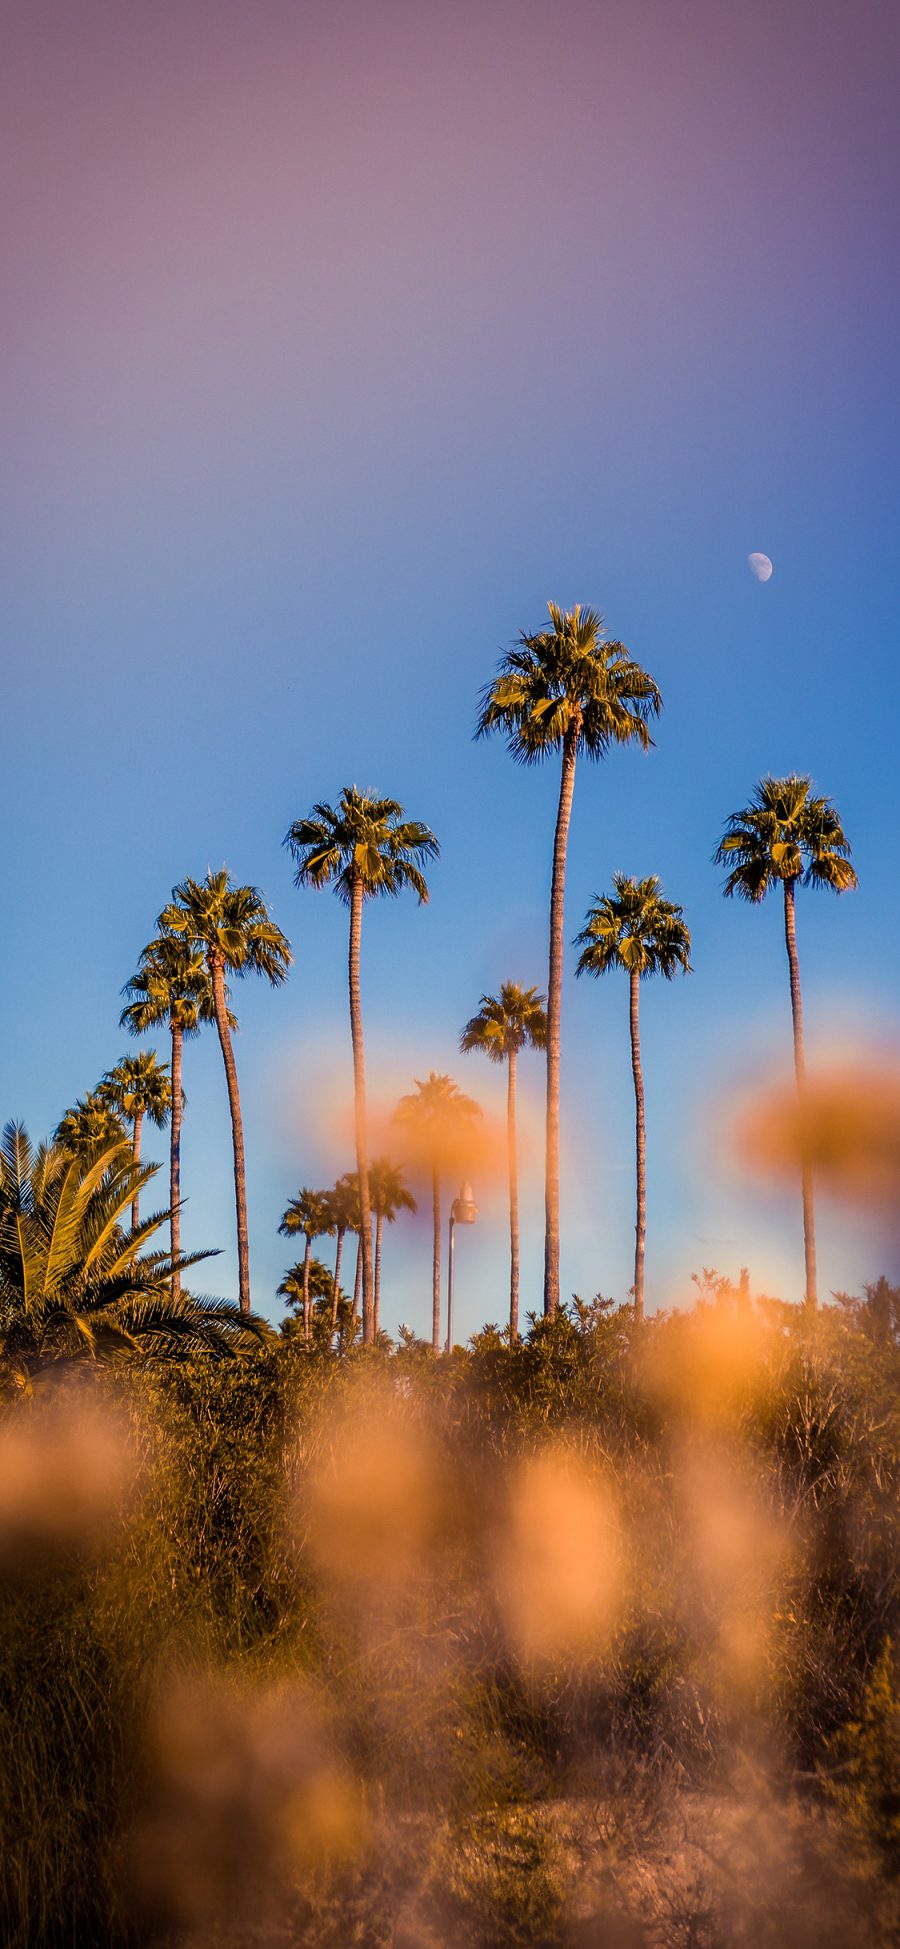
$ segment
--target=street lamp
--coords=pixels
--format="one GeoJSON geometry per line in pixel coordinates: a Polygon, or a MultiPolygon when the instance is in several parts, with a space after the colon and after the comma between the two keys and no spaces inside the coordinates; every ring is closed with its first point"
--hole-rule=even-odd
{"type": "Polygon", "coordinates": [[[459,1194],[451,1206],[449,1222],[447,1319],[447,1330],[446,1353],[451,1353],[453,1344],[453,1284],[454,1262],[454,1230],[457,1223],[471,1225],[476,1221],[478,1213],[477,1207],[474,1202],[470,1183],[464,1180],[459,1194]]]}

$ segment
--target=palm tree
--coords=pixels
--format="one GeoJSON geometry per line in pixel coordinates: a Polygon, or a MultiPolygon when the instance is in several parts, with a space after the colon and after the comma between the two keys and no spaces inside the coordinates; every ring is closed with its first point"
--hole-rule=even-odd
{"type": "Polygon", "coordinates": [[[354,1082],[356,1157],[360,1191],[363,1294],[363,1339],[369,1344],[374,1336],[374,1303],[371,1242],[371,1205],[367,1156],[365,1075],[360,985],[360,946],[363,902],[380,894],[395,897],[407,886],[416,893],[421,905],[428,901],[428,890],[421,868],[439,853],[438,841],[424,824],[403,819],[403,807],[391,799],[378,799],[351,787],[345,788],[336,809],[324,802],[315,805],[310,816],[293,823],[284,839],[296,862],[295,884],[319,888],[331,883],[350,911],[349,990],[354,1082]]]}
{"type": "Polygon", "coordinates": [[[433,1226],[433,1296],[432,1342],[434,1351],[439,1353],[441,1342],[441,1176],[443,1167],[456,1157],[466,1130],[481,1113],[480,1106],[462,1092],[450,1075],[431,1072],[426,1080],[415,1079],[416,1091],[401,1098],[393,1116],[411,1138],[414,1157],[431,1173],[433,1226]]]}
{"type": "MultiPolygon", "coordinates": [[[[715,852],[715,861],[729,869],[724,890],[727,897],[736,894],[756,904],[780,881],[783,889],[785,937],[790,979],[795,1074],[798,1093],[802,1096],[806,1076],[801,993],[795,919],[795,894],[797,885],[829,887],[839,894],[857,886],[857,876],[850,862],[851,851],[835,806],[828,798],[811,796],[812,782],[808,776],[791,775],[781,779],[766,776],[758,784],[747,807],[729,815],[724,835],[715,852]]],[[[810,1308],[817,1306],[817,1282],[813,1185],[811,1169],[805,1160],[801,1166],[806,1296],[810,1308]]]]}
{"type": "Polygon", "coordinates": [[[381,1268],[383,1222],[394,1223],[400,1210],[417,1211],[417,1202],[405,1184],[401,1167],[382,1155],[372,1161],[369,1174],[372,1209],[375,1218],[374,1279],[374,1330],[376,1338],[380,1330],[381,1268]]]}
{"type": "Polygon", "coordinates": [[[517,984],[508,982],[501,985],[499,997],[482,995],[479,1013],[468,1021],[459,1039],[462,1052],[481,1051],[494,1063],[507,1063],[507,1132],[511,1266],[510,1281],[510,1335],[513,1342],[518,1337],[519,1283],[519,1228],[516,1112],[517,1063],[519,1051],[527,1045],[542,1050],[546,1048],[547,1021],[544,997],[533,987],[526,989],[517,984]]]}
{"type": "Polygon", "coordinates": [[[619,967],[629,976],[631,1056],[636,1110],[636,1223],[635,1228],[634,1301],[636,1320],[643,1319],[646,1204],[645,1108],[639,1032],[639,995],[641,978],[658,973],[670,980],[678,969],[690,973],[690,933],[683,919],[683,909],[663,897],[659,880],[655,875],[639,881],[620,873],[613,875],[613,893],[598,897],[587,913],[585,925],[575,943],[583,948],[575,973],[599,976],[619,967]]]}
{"type": "Polygon", "coordinates": [[[605,641],[603,619],[596,611],[578,606],[567,612],[550,603],[550,629],[534,634],[520,633],[517,646],[501,659],[494,681],[482,692],[475,736],[504,732],[510,752],[522,764],[538,763],[557,750],[563,755],[551,878],[549,964],[547,1003],[547,1070],[544,1313],[552,1316],[559,1304],[559,1135],[561,999],[564,941],[564,893],[567,843],[578,754],[598,760],[613,746],[637,741],[645,750],[651,743],[647,721],[661,710],[661,696],[653,679],[633,660],[623,643],[605,641]]]}
{"type": "MultiPolygon", "coordinates": [[[[215,1022],[215,1012],[212,985],[202,949],[189,947],[183,939],[165,935],[150,943],[141,954],[137,971],[122,990],[128,1001],[120,1016],[120,1024],[137,1036],[164,1024],[169,1028],[171,1039],[170,1192],[171,1255],[173,1262],[173,1294],[177,1299],[181,1279],[177,1267],[180,1250],[180,1218],[181,1196],[180,1174],[182,1118],[185,1099],[182,1088],[183,1039],[197,1034],[201,1025],[215,1022]]],[[[235,1019],[228,1013],[229,1027],[236,1028],[235,1019]]]]}
{"type": "Polygon", "coordinates": [[[123,1122],[108,1102],[93,1090],[83,1098],[77,1099],[75,1105],[64,1114],[56,1128],[53,1139],[71,1152],[83,1154],[125,1139],[126,1133],[123,1122]]]}
{"type": "Polygon", "coordinates": [[[360,1218],[360,1202],[358,1184],[353,1174],[347,1173],[337,1180],[332,1190],[324,1194],[327,1212],[330,1220],[330,1232],[336,1235],[336,1250],[332,1294],[332,1324],[337,1328],[341,1264],[343,1244],[347,1231],[358,1231],[360,1218]]]}
{"type": "Polygon", "coordinates": [[[226,1076],[232,1127],[240,1305],[243,1312],[250,1311],[249,1260],[244,1143],[237,1075],[230,1030],[225,979],[226,970],[242,978],[251,972],[265,977],[275,987],[285,980],[291,959],[290,944],[270,916],[261,892],[251,885],[233,886],[225,869],[209,873],[202,883],[189,878],[173,888],[173,897],[158,919],[160,932],[184,942],[189,949],[202,951],[212,987],[214,1012],[226,1076]]]}
{"type": "MultiPolygon", "coordinates": [[[[142,1051],[137,1055],[123,1057],[115,1067],[106,1073],[95,1094],[131,1126],[134,1163],[139,1166],[141,1159],[141,1134],[145,1117],[157,1128],[163,1127],[171,1111],[172,1095],[168,1066],[160,1063],[154,1051],[142,1051]]],[[[133,1229],[139,1225],[139,1192],[136,1187],[132,1209],[131,1220],[133,1229]]]]}
{"type": "MultiPolygon", "coordinates": [[[[29,1388],[35,1372],[51,1359],[110,1358],[138,1352],[169,1356],[202,1350],[219,1357],[248,1348],[267,1336],[265,1322],[244,1316],[230,1302],[171,1294],[171,1256],[145,1247],[169,1214],[161,1212],[127,1230],[124,1219],[136,1191],[147,1185],[158,1167],[136,1164],[127,1136],[87,1153],[72,1151],[58,1141],[33,1149],[22,1126],[8,1123],[0,1141],[0,1361],[19,1388],[29,1388]]],[[[181,1259],[182,1270],[211,1255],[199,1253],[181,1259]]]]}
{"type": "Polygon", "coordinates": [[[335,1226],[330,1195],[326,1192],[304,1188],[290,1200],[279,1225],[279,1233],[284,1236],[303,1234],[305,1241],[301,1293],[305,1340],[309,1338],[310,1310],[309,1273],[312,1243],[316,1238],[334,1235],[335,1226]]]}

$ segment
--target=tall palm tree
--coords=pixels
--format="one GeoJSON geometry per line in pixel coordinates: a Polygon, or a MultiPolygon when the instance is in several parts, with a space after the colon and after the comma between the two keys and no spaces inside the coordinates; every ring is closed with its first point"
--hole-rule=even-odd
{"type": "MultiPolygon", "coordinates": [[[[164,1024],[169,1029],[171,1040],[170,1189],[171,1254],[173,1263],[173,1294],[177,1298],[180,1288],[178,1261],[180,1250],[181,1167],[181,1133],[185,1098],[182,1087],[183,1038],[195,1036],[201,1025],[214,1023],[215,1013],[212,985],[202,949],[190,947],[185,940],[164,935],[150,943],[141,953],[138,969],[122,991],[127,999],[119,1024],[138,1036],[164,1024]]],[[[231,1030],[237,1026],[229,1011],[228,1019],[231,1030]]]]}
{"type": "Polygon", "coordinates": [[[450,1075],[431,1072],[426,1080],[415,1079],[416,1091],[402,1097],[394,1113],[395,1121],[408,1133],[414,1157],[431,1175],[433,1226],[433,1304],[432,1343],[435,1352],[439,1352],[441,1344],[441,1172],[459,1153],[466,1129],[481,1114],[480,1105],[462,1092],[450,1075]]]}
{"type": "MultiPolygon", "coordinates": [[[[117,1357],[134,1353],[172,1355],[201,1349],[218,1357],[249,1348],[269,1332],[263,1321],[245,1317],[229,1302],[171,1295],[171,1260],[167,1253],[146,1248],[167,1214],[158,1213],[129,1231],[124,1221],[136,1187],[144,1188],[157,1168],[136,1163],[127,1136],[87,1152],[75,1152],[56,1142],[33,1149],[22,1126],[8,1123],[0,1141],[0,1363],[20,1387],[28,1389],[36,1372],[52,1360],[117,1357]]],[[[199,1252],[181,1260],[183,1269],[211,1255],[199,1252]]]]}
{"type": "Polygon", "coordinates": [[[636,1114],[636,1204],[634,1286],[635,1318],[641,1321],[644,1310],[644,1272],[646,1221],[645,1107],[639,1031],[639,995],[641,978],[658,973],[670,980],[678,969],[690,973],[690,936],[681,908],[664,898],[658,876],[637,880],[616,872],[611,893],[598,898],[586,915],[585,925],[576,942],[582,949],[575,973],[599,976],[613,969],[623,969],[629,978],[631,1052],[636,1114]]]}
{"type": "Polygon", "coordinates": [[[75,1105],[64,1114],[55,1130],[54,1141],[73,1153],[83,1154],[125,1139],[126,1135],[124,1124],[109,1102],[100,1096],[97,1091],[91,1091],[83,1098],[77,1099],[75,1105]]]}
{"type": "Polygon", "coordinates": [[[605,640],[603,619],[596,611],[579,605],[567,612],[550,603],[550,628],[535,634],[520,633],[517,645],[501,659],[495,678],[482,692],[475,736],[505,733],[509,752],[522,764],[538,763],[558,750],[562,760],[551,879],[549,958],[547,1005],[547,1068],[544,1314],[553,1315],[559,1303],[559,1143],[561,999],[564,941],[564,893],[567,845],[578,754],[601,760],[612,746],[636,741],[645,749],[652,743],[647,723],[662,707],[657,684],[630,655],[622,642],[605,640]]]}
{"type": "MultiPolygon", "coordinates": [[[[850,862],[851,850],[834,804],[826,798],[812,795],[812,781],[808,776],[792,775],[779,779],[767,776],[757,785],[748,806],[728,816],[725,833],[714,854],[715,861],[729,869],[724,890],[727,897],[735,894],[756,904],[779,882],[783,888],[785,940],[789,968],[795,1075],[798,1093],[802,1096],[806,1074],[801,991],[796,938],[795,895],[797,886],[828,887],[839,894],[857,886],[857,876],[850,862]]],[[[806,1302],[812,1308],[818,1305],[813,1182],[810,1166],[804,1160],[801,1170],[805,1262],[806,1302]]]]}
{"type": "Polygon", "coordinates": [[[331,1233],[336,1234],[336,1247],[332,1294],[332,1325],[337,1328],[341,1264],[344,1239],[348,1231],[358,1231],[360,1220],[360,1200],[358,1182],[354,1174],[347,1173],[337,1180],[332,1190],[325,1194],[326,1208],[330,1219],[331,1233]]]}
{"type": "Polygon", "coordinates": [[[249,1259],[244,1142],[236,1066],[230,1030],[226,990],[226,971],[242,978],[251,972],[264,977],[275,987],[285,980],[291,959],[290,944],[270,916],[261,892],[255,886],[233,886],[225,869],[217,872],[209,871],[204,882],[187,879],[173,888],[173,898],[160,915],[158,925],[162,934],[171,935],[204,956],[212,988],[214,1012],[226,1076],[232,1126],[240,1307],[245,1313],[250,1311],[249,1259]]]}
{"type": "MultiPolygon", "coordinates": [[[[168,1066],[160,1063],[154,1051],[142,1051],[136,1055],[123,1056],[115,1067],[106,1073],[98,1087],[97,1095],[131,1126],[134,1163],[140,1165],[142,1128],[145,1118],[157,1128],[162,1128],[170,1115],[172,1095],[168,1066]]],[[[139,1188],[135,1187],[131,1219],[133,1229],[139,1225],[139,1188]]]]}
{"type": "Polygon", "coordinates": [[[482,995],[480,1012],[469,1020],[461,1034],[460,1047],[463,1052],[482,1051],[493,1062],[507,1065],[507,1129],[510,1241],[510,1335],[513,1342],[518,1336],[519,1285],[519,1226],[516,1112],[517,1064],[520,1050],[527,1045],[540,1050],[546,1049],[547,1025],[545,998],[533,987],[526,989],[515,983],[502,983],[499,997],[482,995]]]}
{"type": "Polygon", "coordinates": [[[309,1273],[312,1243],[317,1238],[333,1235],[335,1230],[333,1209],[328,1192],[304,1188],[288,1203],[279,1225],[279,1233],[284,1236],[302,1234],[305,1242],[301,1287],[302,1309],[305,1339],[309,1340],[310,1310],[309,1273]]]}
{"type": "Polygon", "coordinates": [[[349,991],[354,1083],[356,1157],[360,1189],[363,1297],[363,1339],[369,1344],[374,1336],[374,1301],[371,1237],[371,1205],[367,1154],[365,1073],[360,986],[360,950],[363,901],[382,895],[395,897],[406,887],[416,893],[421,905],[428,901],[428,890],[421,867],[440,852],[437,840],[423,823],[403,819],[403,807],[393,800],[376,798],[353,787],[344,788],[337,807],[316,803],[309,817],[294,821],[284,840],[296,863],[295,884],[319,888],[331,883],[350,911],[349,991]]]}
{"type": "Polygon", "coordinates": [[[375,1220],[374,1275],[374,1329],[376,1337],[380,1330],[382,1236],[384,1222],[394,1223],[401,1210],[417,1211],[417,1201],[404,1182],[402,1168],[384,1156],[372,1160],[369,1173],[372,1208],[375,1220]]]}

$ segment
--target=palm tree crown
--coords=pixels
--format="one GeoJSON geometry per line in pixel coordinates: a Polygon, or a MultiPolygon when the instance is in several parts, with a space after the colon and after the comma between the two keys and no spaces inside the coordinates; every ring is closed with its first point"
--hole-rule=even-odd
{"type": "Polygon", "coordinates": [[[241,977],[253,972],[278,985],[285,980],[292,959],[288,941],[269,915],[264,898],[256,887],[231,885],[226,869],[209,873],[202,883],[189,878],[173,888],[173,898],[159,917],[160,929],[204,953],[210,972],[216,963],[241,977]]]}
{"type": "Polygon", "coordinates": [[[126,1055],[104,1076],[98,1088],[97,1095],[130,1123],[145,1118],[157,1128],[162,1128],[168,1118],[171,1106],[171,1087],[167,1065],[161,1064],[154,1051],[142,1051],[135,1055],[126,1055]]]}
{"type": "Polygon", "coordinates": [[[294,1198],[290,1199],[278,1227],[280,1235],[287,1236],[301,1234],[311,1243],[317,1237],[333,1235],[335,1227],[333,1215],[331,1194],[325,1191],[311,1190],[304,1187],[294,1198]]]}
{"type": "Polygon", "coordinates": [[[408,886],[424,904],[428,899],[428,889],[421,869],[426,861],[439,855],[439,844],[428,828],[420,822],[403,820],[403,806],[390,799],[378,799],[352,786],[344,789],[336,808],[322,802],[315,805],[310,817],[293,822],[284,840],[296,862],[295,884],[319,888],[333,883],[340,898],[350,905],[355,885],[360,887],[364,898],[381,894],[396,896],[408,886]]]}
{"type": "Polygon", "coordinates": [[[479,1012],[468,1021],[460,1035],[460,1047],[463,1053],[479,1051],[499,1065],[527,1045],[540,1050],[546,1047],[546,1012],[545,999],[535,987],[524,988],[515,983],[506,982],[501,985],[499,996],[482,995],[479,1012]]]}
{"type": "MultiPolygon", "coordinates": [[[[75,1155],[57,1142],[34,1149],[21,1126],[9,1124],[0,1143],[0,1357],[21,1386],[28,1386],[33,1371],[49,1359],[155,1351],[166,1355],[200,1348],[221,1356],[257,1341],[266,1330],[262,1322],[245,1320],[230,1303],[184,1296],[175,1302],[170,1295],[171,1262],[168,1254],[145,1247],[167,1214],[157,1213],[137,1228],[126,1229],[124,1218],[136,1190],[152,1178],[155,1167],[135,1164],[127,1138],[100,1148],[91,1156],[75,1155]]],[[[203,1253],[181,1260],[183,1268],[210,1255],[203,1253]]]]}
{"type": "Polygon", "coordinates": [[[638,880],[617,872],[613,877],[613,892],[597,899],[587,915],[585,926],[575,940],[582,950],[576,969],[577,976],[588,972],[597,976],[618,968],[642,978],[657,973],[670,980],[679,969],[690,973],[690,933],[683,919],[683,909],[663,897],[657,875],[638,880]]]}
{"type": "Polygon", "coordinates": [[[811,795],[811,778],[793,774],[785,778],[764,777],[754,791],[749,806],[729,815],[725,833],[716,850],[715,861],[729,869],[724,892],[755,902],[761,901],[776,883],[799,881],[806,886],[826,886],[839,893],[856,887],[857,876],[850,862],[851,850],[835,806],[828,798],[811,795]]]}
{"type": "Polygon", "coordinates": [[[183,1036],[194,1036],[202,1024],[212,1024],[215,1019],[213,992],[203,950],[198,946],[191,946],[185,939],[167,935],[154,940],[142,951],[138,969],[123,991],[127,999],[119,1023],[136,1036],[162,1025],[179,1028],[183,1036]]]}
{"type": "Polygon", "coordinates": [[[383,1156],[373,1159],[370,1168],[370,1182],[372,1207],[375,1218],[394,1223],[399,1211],[417,1212],[417,1201],[405,1184],[402,1167],[383,1156]]]}
{"type": "Polygon", "coordinates": [[[661,696],[655,682],[630,655],[622,642],[605,640],[603,617],[595,610],[578,605],[568,612],[549,602],[550,628],[534,634],[520,632],[516,647],[502,657],[494,680],[482,693],[475,734],[480,737],[496,730],[506,733],[509,751],[520,763],[538,762],[562,746],[568,732],[578,752],[598,760],[611,746],[636,740],[646,749],[651,742],[647,721],[661,710],[661,696]]]}
{"type": "Polygon", "coordinates": [[[99,1091],[91,1091],[83,1098],[77,1099],[75,1105],[64,1114],[55,1130],[54,1141],[69,1151],[82,1153],[96,1150],[99,1146],[127,1140],[123,1122],[106,1098],[100,1096],[99,1091]]]}

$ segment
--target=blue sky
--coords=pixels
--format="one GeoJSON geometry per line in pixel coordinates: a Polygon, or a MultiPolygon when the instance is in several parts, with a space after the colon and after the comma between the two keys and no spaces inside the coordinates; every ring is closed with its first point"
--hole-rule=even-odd
{"type": "MultiPolygon", "coordinates": [[[[4,226],[12,296],[2,395],[4,884],[10,923],[0,969],[0,1099],[38,1134],[123,1051],[118,995],[174,881],[220,864],[262,887],[296,951],[290,984],[277,995],[245,983],[236,996],[247,1139],[254,1299],[267,1310],[287,1260],[276,1222],[289,1194],[352,1163],[338,1131],[349,1102],[345,912],[331,896],[295,892],[281,840],[290,821],[352,780],[394,795],[442,841],[427,910],[408,900],[365,914],[363,985],[371,1088],[386,1101],[433,1066],[499,1106],[503,1079],[455,1046],[482,992],[508,977],[543,986],[555,769],[526,773],[471,737],[477,692],[520,627],[539,627],[547,599],[591,602],[658,680],[666,703],[652,754],[620,753],[578,773],[568,881],[568,935],[614,871],[657,872],[693,927],[695,975],[642,997],[649,1131],[649,1304],[688,1299],[691,1270],[713,1264],[792,1297],[803,1282],[799,1212],[720,1172],[720,1121],[743,1079],[789,1056],[789,1005],[779,911],[726,904],[711,857],[723,820],[764,771],[808,770],[843,812],[861,882],[852,898],[802,897],[797,921],[810,1044],[824,1052],[896,1030],[897,225],[894,90],[900,24],[889,5],[725,7],[464,7],[453,24],[404,7],[301,9],[266,2],[254,10],[161,7],[151,20],[92,4],[64,22],[46,5],[14,9],[4,101],[4,226]],[[768,551],[776,573],[761,587],[745,565],[750,549],[768,551]]],[[[567,983],[564,1005],[563,1289],[626,1295],[632,1249],[632,1113],[624,983],[567,983]]],[[[214,1037],[186,1056],[185,1243],[223,1246],[209,1283],[236,1292],[226,1094],[214,1037]]],[[[485,1188],[478,1227],[460,1243],[460,1328],[503,1316],[506,1282],[503,1189],[485,1188]]],[[[404,1226],[388,1242],[386,1321],[428,1322],[428,1227],[404,1226]]],[[[881,1269],[880,1243],[822,1209],[822,1286],[855,1286],[881,1269]]],[[[538,1157],[526,1175],[524,1305],[539,1303],[541,1195],[538,1157]]],[[[540,1122],[538,1062],[523,1072],[525,1126],[540,1122]]]]}

